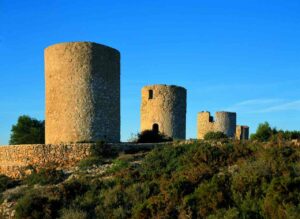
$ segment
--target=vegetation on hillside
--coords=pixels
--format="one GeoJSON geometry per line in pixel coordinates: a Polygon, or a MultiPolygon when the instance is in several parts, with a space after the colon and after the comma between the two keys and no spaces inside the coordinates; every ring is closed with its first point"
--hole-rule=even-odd
{"type": "Polygon", "coordinates": [[[86,175],[61,183],[57,186],[50,186],[44,189],[32,187],[19,199],[16,209],[18,218],[49,218],[53,217],[70,218],[76,218],[77,213],[81,218],[297,218],[300,213],[300,149],[286,142],[275,142],[259,143],[230,141],[226,143],[200,141],[189,144],[169,144],[160,146],[149,152],[139,165],[121,165],[113,171],[108,171],[110,177],[93,177],[86,175]]]}
{"type": "Polygon", "coordinates": [[[226,139],[228,138],[227,135],[220,131],[216,131],[218,132],[209,132],[204,135],[204,140],[217,140],[226,139]]]}
{"type": "Polygon", "coordinates": [[[20,144],[44,144],[45,142],[45,123],[44,121],[40,121],[38,120],[25,115],[18,117],[18,119],[17,124],[13,125],[11,130],[11,134],[9,144],[13,145],[20,144]]]}
{"type": "Polygon", "coordinates": [[[289,131],[277,130],[276,128],[272,128],[267,121],[266,123],[260,123],[255,133],[251,135],[251,140],[256,140],[265,142],[270,140],[275,139],[275,140],[279,138],[279,139],[286,140],[300,139],[300,131],[289,131]]]}
{"type": "Polygon", "coordinates": [[[143,131],[137,135],[137,139],[136,142],[139,143],[156,143],[163,142],[172,141],[172,138],[168,137],[164,134],[154,130],[145,130],[143,131]]]}
{"type": "MultiPolygon", "coordinates": [[[[197,141],[189,143],[177,142],[159,145],[153,151],[131,154],[120,154],[100,141],[92,149],[91,158],[100,162],[88,162],[83,165],[86,172],[80,172],[72,177],[59,170],[45,170],[35,171],[23,180],[22,184],[29,186],[18,195],[9,198],[17,202],[15,209],[17,218],[83,218],[207,218],[211,219],[224,218],[273,218],[271,219],[299,218],[300,212],[300,147],[288,140],[292,139],[288,133],[292,133],[297,137],[297,132],[280,132],[266,124],[262,124],[258,129],[253,140],[243,142],[227,139],[223,142],[223,136],[213,134],[211,140],[197,141]],[[100,174],[93,172],[91,168],[101,168],[104,163],[107,167],[106,171],[102,169],[100,174]]],[[[4,187],[8,184],[4,179],[4,187]]]]}
{"type": "Polygon", "coordinates": [[[87,169],[94,165],[100,165],[106,163],[108,158],[109,160],[108,159],[109,162],[111,158],[114,158],[118,156],[118,151],[110,145],[105,143],[104,141],[100,141],[93,144],[90,149],[90,156],[80,161],[79,165],[78,166],[82,169],[87,169]]]}

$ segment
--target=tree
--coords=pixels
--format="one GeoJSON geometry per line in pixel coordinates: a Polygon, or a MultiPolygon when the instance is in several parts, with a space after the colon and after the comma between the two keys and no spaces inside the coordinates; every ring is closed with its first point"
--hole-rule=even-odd
{"type": "Polygon", "coordinates": [[[256,133],[251,135],[251,140],[267,141],[275,134],[277,134],[277,130],[274,128],[272,129],[269,124],[270,123],[267,122],[259,124],[258,129],[257,127],[256,133]]]}
{"type": "Polygon", "coordinates": [[[9,144],[44,144],[45,140],[45,123],[44,121],[40,121],[38,120],[25,115],[18,117],[18,119],[17,124],[12,126],[11,134],[9,144]]]}

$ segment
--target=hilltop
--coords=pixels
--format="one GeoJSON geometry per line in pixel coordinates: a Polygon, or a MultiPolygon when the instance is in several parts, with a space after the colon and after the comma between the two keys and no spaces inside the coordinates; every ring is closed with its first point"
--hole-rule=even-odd
{"type": "Polygon", "coordinates": [[[67,172],[62,170],[46,169],[36,172],[32,170],[30,175],[20,181],[9,180],[3,176],[1,180],[2,198],[3,202],[1,206],[8,212],[13,213],[18,218],[163,218],[297,218],[300,212],[300,147],[292,142],[275,139],[267,142],[248,141],[242,142],[232,140],[177,142],[160,144],[150,151],[135,151],[119,154],[113,150],[101,151],[102,155],[97,157],[97,153],[81,162],[72,170],[67,172]]]}

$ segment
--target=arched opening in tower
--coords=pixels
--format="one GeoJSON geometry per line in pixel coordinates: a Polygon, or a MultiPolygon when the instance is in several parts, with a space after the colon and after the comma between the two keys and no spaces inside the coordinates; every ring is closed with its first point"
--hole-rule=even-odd
{"type": "Polygon", "coordinates": [[[159,132],[159,126],[156,122],[154,125],[153,123],[152,130],[152,131],[158,134],[159,132]]]}

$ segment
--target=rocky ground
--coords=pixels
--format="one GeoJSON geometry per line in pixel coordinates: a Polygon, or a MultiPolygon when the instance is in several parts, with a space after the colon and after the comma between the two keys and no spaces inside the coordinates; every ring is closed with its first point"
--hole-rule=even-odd
{"type": "MultiPolygon", "coordinates": [[[[85,169],[79,168],[81,167],[76,166],[70,169],[63,170],[66,176],[65,180],[55,185],[48,185],[42,186],[37,184],[33,186],[37,192],[41,192],[46,189],[52,189],[61,185],[61,184],[71,180],[76,179],[80,177],[88,177],[91,179],[95,178],[108,179],[114,176],[112,170],[118,166],[118,164],[111,161],[113,160],[107,160],[105,164],[99,165],[93,165],[85,169]]],[[[11,219],[15,218],[15,207],[17,203],[15,200],[19,197],[21,197],[28,188],[28,185],[19,185],[19,186],[7,190],[2,193],[2,198],[3,202],[0,205],[0,219],[11,219]]],[[[131,166],[139,165],[141,161],[148,152],[141,152],[137,151],[130,154],[125,153],[121,153],[117,159],[119,160],[128,161],[131,166]]]]}

